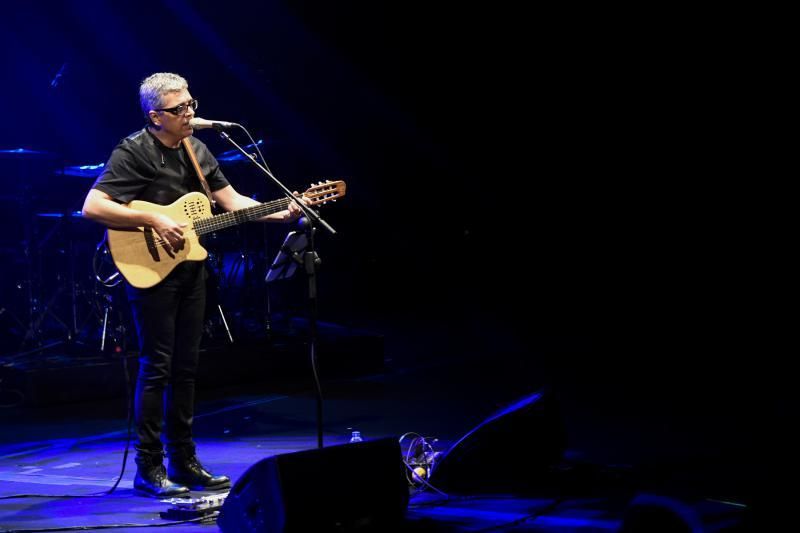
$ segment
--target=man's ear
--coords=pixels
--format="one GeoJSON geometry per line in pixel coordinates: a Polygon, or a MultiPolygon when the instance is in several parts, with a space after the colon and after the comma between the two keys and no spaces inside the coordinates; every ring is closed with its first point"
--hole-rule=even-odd
{"type": "Polygon", "coordinates": [[[148,112],[148,113],[151,123],[152,124],[158,127],[161,127],[161,121],[159,116],[157,112],[152,110],[148,112]]]}

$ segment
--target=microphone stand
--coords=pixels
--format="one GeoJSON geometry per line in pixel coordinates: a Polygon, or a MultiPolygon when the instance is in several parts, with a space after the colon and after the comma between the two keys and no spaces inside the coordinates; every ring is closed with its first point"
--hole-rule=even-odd
{"type": "MultiPolygon", "coordinates": [[[[308,244],[303,254],[303,263],[308,280],[310,352],[311,367],[314,379],[316,398],[317,440],[318,449],[323,447],[323,399],[317,363],[316,347],[317,343],[317,311],[318,313],[316,278],[317,267],[322,263],[315,250],[314,241],[315,226],[321,226],[334,235],[337,233],[327,222],[322,219],[316,211],[307,206],[301,201],[296,201],[304,215],[298,222],[301,228],[306,234],[308,244]]],[[[273,182],[284,194],[291,201],[297,199],[287,187],[282,183],[263,165],[258,162],[254,156],[246,151],[225,132],[221,126],[213,125],[214,129],[218,131],[221,137],[227,141],[233,146],[273,182]]],[[[245,128],[237,124],[238,127],[245,128]]]]}

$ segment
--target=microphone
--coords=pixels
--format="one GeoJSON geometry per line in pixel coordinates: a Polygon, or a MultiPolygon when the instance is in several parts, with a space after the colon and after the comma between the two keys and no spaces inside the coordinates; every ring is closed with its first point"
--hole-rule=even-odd
{"type": "Polygon", "coordinates": [[[195,117],[189,120],[189,125],[194,129],[203,129],[212,128],[216,130],[221,130],[234,128],[240,125],[232,122],[216,121],[207,120],[199,117],[195,117]]]}

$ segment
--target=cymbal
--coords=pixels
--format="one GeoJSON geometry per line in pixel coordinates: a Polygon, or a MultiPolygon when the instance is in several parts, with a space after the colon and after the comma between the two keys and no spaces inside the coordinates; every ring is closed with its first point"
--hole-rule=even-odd
{"type": "Polygon", "coordinates": [[[72,212],[51,212],[37,213],[34,215],[38,217],[51,218],[62,218],[66,217],[75,218],[83,218],[81,211],[74,211],[72,212]]]}
{"type": "MultiPolygon", "coordinates": [[[[248,159],[237,150],[235,149],[220,153],[216,158],[220,165],[228,165],[248,161],[248,159]]],[[[243,147],[244,150],[256,156],[257,156],[255,145],[251,143],[243,147]]],[[[255,143],[263,147],[264,141],[260,139],[255,143]]]]}
{"type": "Polygon", "coordinates": [[[220,165],[224,166],[246,161],[246,159],[243,155],[239,154],[233,154],[226,156],[221,156],[216,158],[220,165]]]}
{"type": "Polygon", "coordinates": [[[7,159],[53,159],[57,156],[54,153],[45,151],[25,149],[26,148],[17,148],[13,149],[0,149],[0,158],[7,159]]]}
{"type": "Polygon", "coordinates": [[[60,169],[55,173],[59,175],[88,178],[96,178],[101,174],[104,168],[104,163],[100,163],[98,164],[92,164],[71,166],[67,166],[62,169],[60,169]]]}

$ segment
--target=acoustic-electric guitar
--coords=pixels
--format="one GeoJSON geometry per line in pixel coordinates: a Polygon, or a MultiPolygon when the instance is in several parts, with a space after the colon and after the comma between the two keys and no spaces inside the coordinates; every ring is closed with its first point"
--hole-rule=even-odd
{"type": "MultiPolygon", "coordinates": [[[[127,206],[137,210],[164,214],[179,223],[185,222],[189,225],[184,229],[183,236],[185,240],[183,247],[174,251],[151,228],[143,227],[107,230],[108,247],[115,265],[119,271],[132,286],[139,288],[149,288],[159,283],[178,265],[184,261],[202,261],[209,255],[199,241],[199,236],[260,218],[287,208],[290,201],[287,197],[234,211],[212,215],[210,202],[204,193],[192,192],[165,206],[138,200],[131,201],[127,206]]],[[[344,181],[327,181],[311,186],[300,196],[309,200],[308,205],[318,205],[332,201],[345,195],[346,187],[344,181]]]]}

